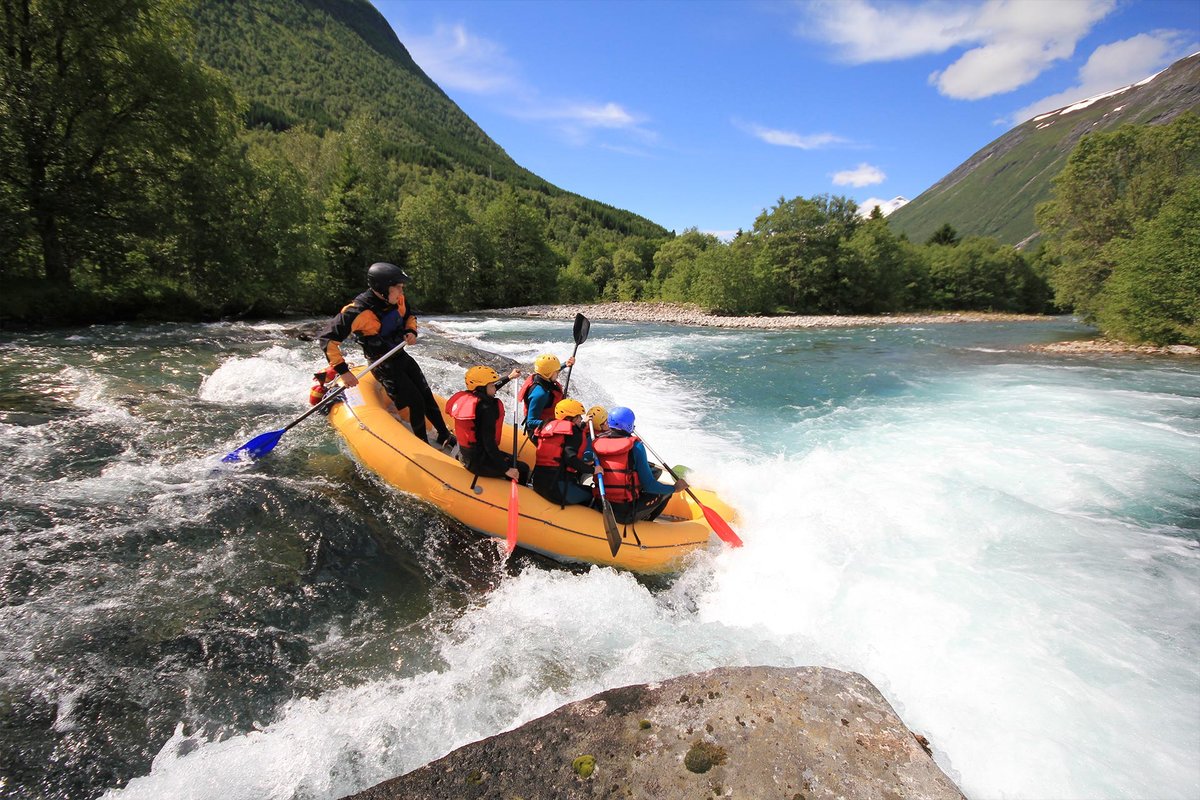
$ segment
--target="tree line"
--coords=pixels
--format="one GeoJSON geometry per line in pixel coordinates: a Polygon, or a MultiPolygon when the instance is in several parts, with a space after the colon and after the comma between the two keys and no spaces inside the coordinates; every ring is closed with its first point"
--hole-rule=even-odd
{"type": "MultiPolygon", "coordinates": [[[[1125,338],[1195,340],[1196,117],[1186,115],[1169,126],[1133,128],[1083,139],[1038,218],[1048,244],[1033,254],[984,237],[960,237],[948,224],[922,244],[894,234],[877,211],[864,220],[852,200],[835,196],[781,198],[728,242],[691,228],[676,236],[633,215],[526,180],[503,180],[445,155],[430,159],[412,134],[417,118],[399,135],[393,120],[357,105],[346,118],[298,121],[304,102],[334,107],[329,97],[245,101],[224,74],[198,59],[193,22],[182,0],[5,0],[0,32],[0,275],[9,289],[0,298],[0,317],[47,322],[145,317],[177,319],[331,312],[362,288],[365,266],[376,260],[404,261],[417,282],[413,294],[427,311],[455,311],[557,301],[667,300],[733,313],[876,313],[928,309],[1036,312],[1072,308],[1125,338]]],[[[242,59],[232,34],[208,47],[242,59]]]]}
{"type": "MultiPolygon", "coordinates": [[[[181,0],[4,0],[0,13],[0,280],[0,319],[57,322],[147,317],[173,319],[331,311],[363,286],[363,270],[373,260],[400,260],[404,252],[422,286],[418,296],[433,311],[553,300],[556,273],[585,238],[663,237],[667,231],[629,213],[554,188],[502,158],[484,165],[477,140],[485,136],[421,94],[403,124],[361,101],[345,118],[298,121],[306,104],[345,111],[333,102],[340,84],[332,77],[314,97],[297,98],[287,111],[240,97],[228,75],[207,65],[196,44],[197,18],[236,11],[218,2],[200,6],[181,0]],[[440,128],[439,114],[455,124],[440,128]]],[[[307,42],[317,35],[300,27],[307,5],[246,0],[254,13],[296,14],[297,35],[307,42]]],[[[253,53],[254,36],[237,23],[207,53],[253,53]]],[[[335,5],[361,35],[371,34],[377,12],[365,5],[335,5]]],[[[314,55],[333,74],[350,67],[335,62],[331,49],[314,55]]],[[[342,95],[387,91],[382,74],[370,73],[375,83],[342,95]]],[[[289,66],[258,61],[255,79],[289,66]]],[[[398,59],[385,38],[367,44],[398,59]]],[[[337,46],[347,32],[325,18],[337,46]]]]}
{"type": "Polygon", "coordinates": [[[750,231],[738,231],[729,243],[692,228],[664,242],[648,243],[632,240],[618,244],[586,239],[559,276],[559,298],[569,301],[656,299],[688,303],[730,313],[883,313],[919,309],[987,310],[1040,313],[1050,310],[1050,292],[1041,256],[1028,256],[991,238],[969,237],[961,240],[948,224],[922,245],[895,234],[877,209],[865,220],[851,199],[822,195],[809,198],[782,199],[759,215],[750,231]]]}
{"type": "Polygon", "coordinates": [[[1084,137],[1072,152],[1063,171],[1055,180],[1052,198],[1038,207],[1036,221],[1048,239],[1046,247],[1057,304],[1080,314],[1114,338],[1133,342],[1200,344],[1200,115],[1193,111],[1182,114],[1166,125],[1129,126],[1084,137]]]}

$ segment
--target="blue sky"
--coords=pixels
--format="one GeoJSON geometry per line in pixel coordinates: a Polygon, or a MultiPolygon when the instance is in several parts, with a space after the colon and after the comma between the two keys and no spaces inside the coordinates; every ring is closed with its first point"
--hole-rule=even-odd
{"type": "Polygon", "coordinates": [[[374,0],[418,63],[515,161],[559,187],[641,214],[677,232],[689,227],[724,233],[751,227],[756,216],[782,197],[843,194],[861,203],[901,195],[914,198],[983,146],[1029,116],[1143,79],[1200,48],[1200,0],[1000,0],[907,2],[870,0],[791,2],[513,0],[401,2],[374,0]]]}

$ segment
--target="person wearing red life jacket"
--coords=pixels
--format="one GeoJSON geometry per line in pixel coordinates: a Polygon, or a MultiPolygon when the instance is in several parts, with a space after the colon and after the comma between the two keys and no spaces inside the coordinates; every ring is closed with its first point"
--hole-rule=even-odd
{"type": "Polygon", "coordinates": [[[584,476],[592,473],[593,467],[584,459],[585,443],[585,409],[579,401],[567,398],[558,402],[554,410],[554,420],[538,426],[536,436],[537,452],[531,481],[533,487],[541,496],[561,505],[590,503],[592,499],[591,491],[578,483],[584,476]]]}
{"type": "Polygon", "coordinates": [[[564,398],[563,386],[558,382],[558,376],[563,366],[571,367],[575,362],[574,357],[568,358],[564,365],[554,354],[541,354],[535,360],[533,370],[518,392],[518,400],[524,405],[524,427],[528,435],[532,437],[540,426],[555,419],[556,404],[564,398]]]}
{"type": "Polygon", "coordinates": [[[521,374],[516,368],[506,377],[502,378],[490,367],[479,365],[467,370],[465,376],[466,390],[458,392],[446,400],[447,413],[455,419],[455,432],[460,450],[460,457],[468,470],[477,476],[498,478],[505,477],[523,484],[528,482],[529,470],[527,465],[518,461],[514,466],[511,454],[501,450],[504,413],[504,404],[496,396],[499,389],[521,374]]]}
{"type": "MultiPolygon", "coordinates": [[[[608,412],[608,433],[598,435],[591,445],[599,469],[602,473],[606,496],[618,521],[628,523],[644,520],[653,521],[662,513],[673,493],[683,491],[689,486],[682,478],[675,484],[660,483],[656,478],[650,465],[644,446],[634,432],[635,416],[631,409],[616,406],[608,412]]],[[[593,490],[597,499],[600,495],[597,485],[593,490]]]]}

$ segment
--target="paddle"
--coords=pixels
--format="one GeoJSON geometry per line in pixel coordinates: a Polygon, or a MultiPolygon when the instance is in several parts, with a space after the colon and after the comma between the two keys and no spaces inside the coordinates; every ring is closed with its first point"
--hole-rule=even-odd
{"type": "MultiPolygon", "coordinates": [[[[285,433],[316,412],[326,407],[343,394],[347,388],[344,384],[328,395],[306,412],[281,429],[258,435],[245,444],[220,459],[225,463],[234,463],[244,460],[257,460],[271,452],[285,433]]],[[[368,366],[358,377],[369,373],[405,347],[406,343],[402,342],[368,366]]]]}
{"type": "MultiPolygon", "coordinates": [[[[590,331],[590,321],[581,313],[577,313],[574,323],[573,330],[573,337],[575,344],[572,354],[572,359],[574,359],[580,345],[586,341],[590,331]]],[[[573,366],[567,368],[567,375],[563,391],[564,398],[569,395],[569,383],[573,366]]]]}
{"type": "MultiPolygon", "coordinates": [[[[716,511],[705,506],[689,487],[685,490],[701,509],[705,518],[717,536],[733,547],[741,547],[744,543],[716,511]]],[[[672,476],[677,483],[681,478],[653,449],[645,439],[639,436],[641,441],[672,476]]]]}
{"type": "MultiPolygon", "coordinates": [[[[611,505],[607,498],[602,471],[598,462],[595,466],[595,476],[600,492],[602,504],[604,526],[612,557],[615,557],[621,545],[621,539],[618,531],[614,513],[611,505]]],[[[596,438],[593,424],[589,417],[588,425],[592,440],[596,438]]]]}
{"type": "MultiPolygon", "coordinates": [[[[519,500],[518,481],[515,477],[511,482],[508,512],[508,523],[506,543],[506,554],[512,553],[517,543],[517,534],[519,515],[519,500]]],[[[518,455],[517,441],[518,413],[519,403],[517,399],[518,389],[514,382],[513,429],[513,453],[512,460],[513,468],[519,471],[517,459],[518,455]]]]}

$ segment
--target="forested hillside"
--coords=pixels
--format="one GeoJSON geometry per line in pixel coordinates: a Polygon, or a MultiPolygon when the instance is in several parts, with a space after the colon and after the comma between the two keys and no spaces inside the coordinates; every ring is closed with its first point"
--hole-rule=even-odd
{"type": "Polygon", "coordinates": [[[644,218],[558,189],[513,163],[416,65],[378,12],[365,0],[91,0],[84,6],[36,0],[16,0],[0,25],[0,209],[0,273],[10,289],[0,301],[0,319],[56,321],[141,317],[180,318],[328,311],[361,287],[363,268],[373,260],[410,258],[428,308],[446,309],[554,299],[557,272],[588,237],[607,242],[662,240],[669,233],[644,218]],[[411,231],[438,229],[442,239],[417,241],[411,231]]]}
{"type": "MultiPolygon", "coordinates": [[[[1109,320],[1085,294],[1060,288],[1072,268],[1086,272],[1103,249],[1108,291],[1141,303],[1138,266],[1159,252],[1162,236],[1190,220],[1185,185],[1170,203],[1142,209],[1106,240],[1070,234],[1076,212],[1054,214],[1057,248],[1024,253],[991,237],[966,236],[942,220],[928,239],[909,241],[877,214],[864,221],[844,196],[782,197],[728,243],[694,229],[675,235],[640,217],[556,189],[516,164],[423,74],[379,14],[364,0],[135,0],[92,0],[79,6],[46,0],[12,0],[13,12],[0,20],[0,231],[0,319],[44,322],[141,318],[177,319],[330,312],[362,288],[365,267],[376,259],[403,262],[416,279],[413,294],[425,311],[461,310],[555,301],[664,299],[738,313],[872,313],[915,309],[1049,311],[1053,277],[1061,306],[1109,320]]],[[[1192,141],[1181,135],[1136,162],[1140,171],[1192,141]]],[[[1191,336],[1168,325],[1138,336],[1191,336]]]]}
{"type": "Polygon", "coordinates": [[[246,103],[245,118],[248,127],[282,132],[299,126],[318,135],[343,128],[354,117],[370,117],[382,137],[380,154],[399,165],[459,171],[523,192],[531,202],[540,194],[543,213],[555,219],[556,238],[570,244],[595,228],[646,236],[663,236],[666,230],[641,217],[561,190],[516,164],[418,67],[381,14],[366,0],[201,0],[194,9],[198,58],[222,72],[246,103]],[[553,206],[544,200],[561,197],[566,201],[553,206]]]}

